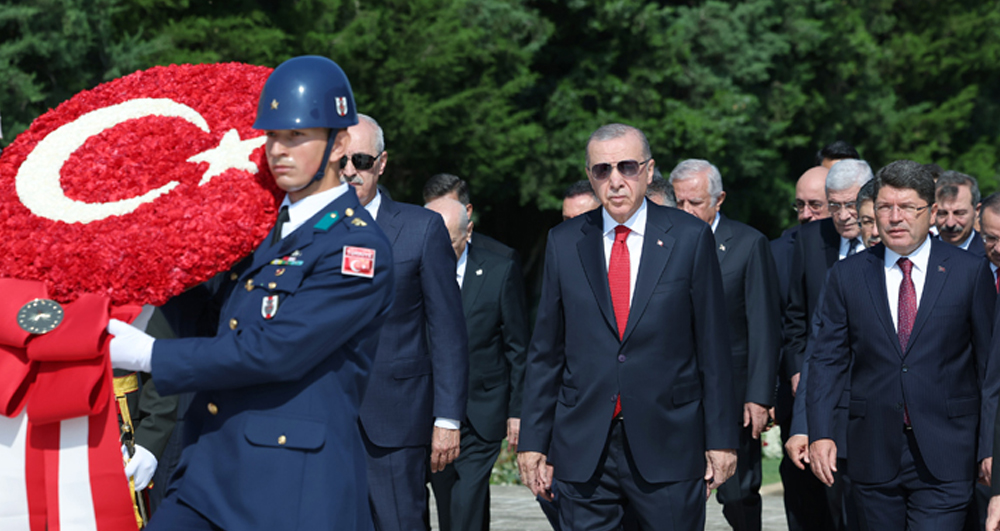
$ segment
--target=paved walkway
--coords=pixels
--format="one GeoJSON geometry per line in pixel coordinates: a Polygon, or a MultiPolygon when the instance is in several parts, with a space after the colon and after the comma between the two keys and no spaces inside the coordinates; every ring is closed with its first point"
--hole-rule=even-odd
{"type": "MultiPolygon", "coordinates": [[[[522,486],[503,486],[493,485],[491,489],[491,531],[552,531],[547,521],[528,489],[522,486]]],[[[781,483],[762,488],[763,510],[763,531],[787,531],[782,499],[781,483]]],[[[713,497],[707,505],[706,531],[727,531],[731,529],[727,524],[722,514],[721,507],[713,497]]],[[[432,529],[437,530],[436,506],[432,499],[431,504],[432,529]]]]}

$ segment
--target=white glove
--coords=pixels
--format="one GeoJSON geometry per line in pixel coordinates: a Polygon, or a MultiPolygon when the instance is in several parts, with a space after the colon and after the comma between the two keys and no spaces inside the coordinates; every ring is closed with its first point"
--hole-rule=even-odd
{"type": "Polygon", "coordinates": [[[124,471],[127,477],[134,478],[134,486],[136,493],[146,488],[153,477],[159,462],[154,455],[142,446],[138,445],[134,446],[134,456],[129,460],[126,447],[122,445],[121,449],[126,462],[124,471]]]}
{"type": "Polygon", "coordinates": [[[110,355],[113,368],[150,373],[151,369],[151,361],[154,338],[142,331],[126,323],[116,319],[111,319],[107,327],[107,331],[114,336],[110,343],[110,355]]]}

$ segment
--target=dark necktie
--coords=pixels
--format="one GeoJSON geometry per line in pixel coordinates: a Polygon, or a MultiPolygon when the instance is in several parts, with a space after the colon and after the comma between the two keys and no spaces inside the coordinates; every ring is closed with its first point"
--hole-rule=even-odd
{"type": "Polygon", "coordinates": [[[858,238],[853,238],[848,243],[848,249],[846,255],[848,257],[853,255],[857,253],[857,245],[860,243],[858,238]]]}
{"type": "MultiPolygon", "coordinates": [[[[628,320],[630,301],[630,261],[629,252],[626,242],[630,229],[622,225],[617,225],[615,229],[615,239],[612,248],[608,271],[608,279],[616,322],[620,340],[623,339],[628,320]]],[[[613,417],[617,417],[621,410],[621,401],[619,396],[616,403],[613,417]]]]}
{"type": "Polygon", "coordinates": [[[899,341],[903,352],[906,351],[914,323],[917,310],[917,303],[915,289],[911,274],[913,263],[908,259],[904,257],[899,259],[897,263],[904,274],[899,288],[898,311],[898,325],[897,329],[899,341]]]}
{"type": "Polygon", "coordinates": [[[274,227],[271,243],[272,246],[277,243],[282,239],[282,230],[283,224],[289,220],[288,206],[286,205],[281,207],[277,220],[274,227]]]}

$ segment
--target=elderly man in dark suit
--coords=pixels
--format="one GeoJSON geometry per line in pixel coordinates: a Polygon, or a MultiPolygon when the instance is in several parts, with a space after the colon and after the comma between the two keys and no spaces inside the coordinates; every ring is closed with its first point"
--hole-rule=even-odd
{"type": "Polygon", "coordinates": [[[527,343],[529,334],[524,290],[520,272],[513,260],[468,242],[472,226],[465,207],[458,201],[443,196],[428,203],[426,207],[442,215],[450,233],[453,247],[458,258],[457,281],[460,286],[469,340],[469,398],[466,418],[461,431],[461,452],[458,458],[441,472],[430,477],[437,503],[441,531],[489,530],[490,521],[489,481],[493,465],[501,451],[501,442],[506,435],[510,449],[516,452],[520,427],[520,414],[527,343]]]}
{"type": "Polygon", "coordinates": [[[640,130],[619,123],[601,127],[588,139],[586,171],[603,207],[560,224],[549,232],[542,292],[534,334],[528,352],[519,460],[522,477],[535,494],[549,495],[554,475],[562,529],[612,529],[620,524],[626,505],[643,528],[695,530],[705,526],[705,495],[725,482],[735,470],[741,408],[735,399],[725,299],[711,227],[683,212],[645,201],[644,192],[652,177],[654,163],[645,137],[640,130]]]}
{"type": "Polygon", "coordinates": [[[356,187],[361,202],[390,240],[395,268],[395,300],[381,333],[370,383],[361,407],[361,426],[368,452],[369,492],[377,531],[409,531],[427,528],[427,464],[429,456],[431,472],[439,472],[460,454],[460,423],[465,417],[468,383],[468,345],[460,293],[454,279],[456,260],[441,216],[422,207],[399,203],[378,192],[377,185],[388,158],[382,130],[373,118],[359,114],[359,123],[349,129],[350,143],[341,163],[341,180],[356,187]]]}
{"type": "Polygon", "coordinates": [[[834,441],[834,410],[849,385],[848,470],[862,528],[885,530],[961,529],[978,473],[991,467],[993,426],[998,379],[997,366],[989,356],[996,292],[988,262],[929,236],[929,227],[936,213],[933,178],[922,164],[904,160],[888,164],[876,176],[876,221],[883,242],[864,253],[837,263],[830,270],[818,319],[807,400],[811,469],[825,484],[832,484],[837,466],[837,445],[834,441]]]}
{"type": "Polygon", "coordinates": [[[719,488],[718,495],[726,519],[735,530],[761,530],[762,506],[759,492],[762,479],[760,433],[765,430],[769,421],[768,409],[773,405],[778,361],[781,344],[780,297],[776,270],[766,237],[752,227],[729,219],[719,211],[726,196],[719,170],[706,160],[689,159],[678,164],[670,173],[670,183],[674,189],[678,207],[712,226],[723,280],[732,344],[732,360],[737,399],[743,404],[742,428],[736,475],[719,488]]]}

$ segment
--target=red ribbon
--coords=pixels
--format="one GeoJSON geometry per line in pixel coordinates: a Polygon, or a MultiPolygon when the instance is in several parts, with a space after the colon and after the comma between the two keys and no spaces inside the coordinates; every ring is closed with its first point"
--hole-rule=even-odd
{"type": "Polygon", "coordinates": [[[136,306],[111,308],[108,296],[84,294],[75,301],[64,305],[64,320],[51,332],[36,336],[20,328],[16,316],[23,305],[35,299],[47,299],[48,294],[43,282],[0,278],[0,414],[13,418],[26,408],[28,423],[28,458],[29,478],[29,502],[32,529],[59,529],[57,487],[52,482],[57,479],[59,443],[59,421],[90,416],[89,452],[92,490],[99,528],[118,529],[135,528],[128,485],[121,470],[121,456],[117,421],[112,414],[114,398],[109,350],[111,336],[105,331],[110,317],[132,323],[142,309],[136,306]],[[132,527],[119,527],[129,521],[132,527]]]}

